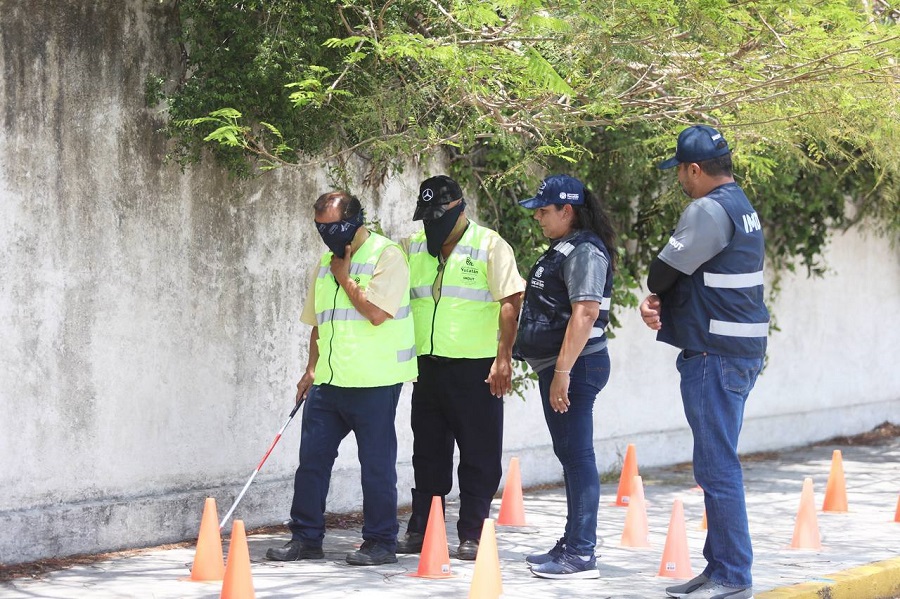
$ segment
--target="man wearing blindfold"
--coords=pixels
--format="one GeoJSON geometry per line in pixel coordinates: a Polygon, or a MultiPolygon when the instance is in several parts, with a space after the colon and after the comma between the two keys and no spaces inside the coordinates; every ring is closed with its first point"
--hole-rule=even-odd
{"type": "Polygon", "coordinates": [[[347,554],[346,561],[353,565],[377,565],[396,562],[397,516],[396,466],[397,444],[394,420],[402,383],[415,379],[417,371],[414,336],[409,295],[409,270],[400,246],[366,228],[359,200],[345,191],[320,195],[315,204],[315,226],[329,250],[323,254],[300,319],[311,326],[308,367],[297,385],[296,402],[306,400],[303,411],[299,466],[296,472],[290,524],[292,539],[284,547],[268,549],[267,559],[282,561],[323,558],[322,545],[325,531],[324,510],[333,464],[342,440],[352,431],[358,444],[364,505],[363,543],[359,550],[347,554]]]}
{"type": "Polygon", "coordinates": [[[413,220],[422,220],[425,228],[408,239],[408,248],[411,282],[411,306],[414,317],[419,376],[413,387],[411,422],[414,435],[413,461],[416,488],[412,489],[412,511],[406,535],[398,543],[398,553],[421,553],[432,497],[444,497],[452,489],[454,442],[460,449],[459,473],[460,509],[457,529],[460,542],[456,556],[465,560],[475,560],[484,519],[489,516],[491,501],[498,488],[502,472],[503,395],[510,391],[512,370],[511,359],[524,283],[518,272],[512,248],[496,232],[468,220],[465,211],[466,204],[460,186],[450,177],[439,175],[422,182],[413,220]]]}

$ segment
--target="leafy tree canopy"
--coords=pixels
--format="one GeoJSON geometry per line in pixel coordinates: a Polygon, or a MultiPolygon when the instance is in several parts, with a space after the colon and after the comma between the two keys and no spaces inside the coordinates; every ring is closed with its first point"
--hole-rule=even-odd
{"type": "Polygon", "coordinates": [[[884,0],[421,0],[175,0],[170,3],[179,15],[186,67],[179,80],[148,80],[150,101],[166,98],[176,159],[196,161],[206,147],[239,174],[283,165],[339,164],[352,154],[363,156],[371,166],[372,185],[410,158],[434,151],[448,152],[454,175],[478,193],[482,219],[497,228],[517,249],[522,267],[530,265],[544,240],[514,200],[532,194],[543,172],[565,171],[583,179],[607,204],[622,241],[618,301],[628,303],[647,264],[664,241],[684,202],[671,174],[657,172],[654,164],[673,153],[677,131],[698,121],[720,127],[735,150],[736,174],[755,204],[766,229],[771,256],[779,270],[801,264],[814,274],[822,273],[821,254],[831,229],[871,216],[886,230],[900,230],[900,11],[884,0]]]}

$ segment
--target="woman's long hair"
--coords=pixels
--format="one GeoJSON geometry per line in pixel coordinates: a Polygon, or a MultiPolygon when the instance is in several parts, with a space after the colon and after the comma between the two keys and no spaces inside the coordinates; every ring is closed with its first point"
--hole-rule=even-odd
{"type": "Polygon", "coordinates": [[[581,205],[573,205],[575,216],[574,224],[576,228],[592,230],[602,240],[610,255],[610,267],[614,272],[618,258],[616,234],[608,215],[597,197],[585,187],[584,192],[585,203],[581,205]]]}

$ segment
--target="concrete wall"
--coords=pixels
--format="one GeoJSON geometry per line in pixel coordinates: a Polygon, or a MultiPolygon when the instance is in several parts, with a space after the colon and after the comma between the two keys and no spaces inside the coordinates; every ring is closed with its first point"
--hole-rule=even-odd
{"type": "MultiPolygon", "coordinates": [[[[195,537],[204,497],[215,496],[223,515],[291,410],[294,385],[305,363],[308,328],[298,322],[309,270],[323,248],[311,223],[311,201],[330,184],[321,170],[286,170],[241,183],[209,165],[182,171],[164,161],[165,139],[157,133],[163,117],[143,104],[143,82],[149,73],[176,72],[178,56],[168,37],[174,24],[169,9],[155,0],[90,1],[0,0],[0,439],[0,563],[10,564],[48,557],[150,545],[195,537]]],[[[894,366],[892,335],[882,333],[900,312],[900,255],[886,241],[853,233],[836,237],[827,257],[835,272],[823,280],[787,276],[776,311],[782,331],[772,336],[769,367],[750,400],[742,449],[771,449],[863,430],[900,414],[900,371],[894,366]]],[[[656,342],[635,314],[624,314],[625,325],[611,345],[615,373],[598,402],[595,417],[600,468],[612,469],[627,443],[636,442],[641,466],[689,460],[690,442],[678,399],[673,350],[656,342]]],[[[507,398],[506,457],[521,455],[525,485],[560,480],[560,469],[552,454],[535,393],[526,400],[507,398]]],[[[287,516],[300,426],[294,422],[237,511],[250,527],[279,522],[287,516]]],[[[412,167],[379,189],[363,193],[369,213],[395,238],[412,232],[411,201],[425,167],[412,167]]],[[[360,506],[354,442],[348,438],[337,461],[328,510],[353,511],[360,506]]],[[[401,398],[399,486],[404,500],[412,483],[408,385],[401,398]]]]}

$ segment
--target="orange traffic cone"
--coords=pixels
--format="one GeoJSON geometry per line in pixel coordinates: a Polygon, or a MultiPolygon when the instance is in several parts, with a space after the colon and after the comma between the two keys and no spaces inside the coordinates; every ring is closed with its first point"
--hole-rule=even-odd
{"type": "Polygon", "coordinates": [[[506,526],[526,526],[524,513],[524,509],[519,461],[519,457],[512,457],[510,462],[502,497],[501,504],[496,524],[506,526]]]}
{"type": "Polygon", "coordinates": [[[702,520],[700,526],[700,530],[707,530],[708,526],[706,510],[704,509],[702,520]]]}
{"type": "Polygon", "coordinates": [[[484,522],[475,563],[474,571],[468,599],[499,599],[503,593],[498,552],[495,533],[495,523],[493,519],[485,519],[484,522]]]}
{"type": "Polygon", "coordinates": [[[648,523],[641,476],[634,476],[631,488],[631,495],[626,516],[620,546],[637,548],[650,547],[648,523]]]}
{"type": "Polygon", "coordinates": [[[636,458],[636,450],[634,444],[628,444],[622,470],[619,481],[616,501],[614,505],[619,506],[628,506],[631,494],[631,485],[634,477],[639,474],[636,458]]]}
{"type": "Polygon", "coordinates": [[[811,478],[806,478],[803,483],[802,494],[791,545],[791,549],[813,549],[818,550],[822,548],[816,514],[813,489],[813,482],[811,478]]]}
{"type": "Polygon", "coordinates": [[[219,529],[215,498],[206,498],[201,520],[195,556],[190,577],[186,580],[197,581],[223,581],[225,570],[221,537],[219,529]]]}
{"type": "Polygon", "coordinates": [[[243,520],[234,520],[233,524],[222,589],[219,599],[255,599],[255,592],[253,587],[248,546],[245,533],[243,520]]]}
{"type": "Polygon", "coordinates": [[[683,504],[681,500],[675,500],[673,506],[658,576],[689,579],[693,577],[690,561],[688,544],[685,527],[683,504]]]}
{"type": "Polygon", "coordinates": [[[898,501],[896,510],[895,514],[895,518],[894,521],[898,523],[900,523],[900,497],[898,497],[898,501]]]}
{"type": "Polygon", "coordinates": [[[845,478],[842,463],[842,455],[840,450],[834,450],[832,459],[831,468],[826,488],[822,510],[825,512],[833,512],[844,513],[848,511],[848,507],[845,482],[845,478]]]}
{"type": "Polygon", "coordinates": [[[441,497],[433,496],[417,572],[408,574],[411,576],[435,579],[451,577],[450,562],[441,497]]]}

